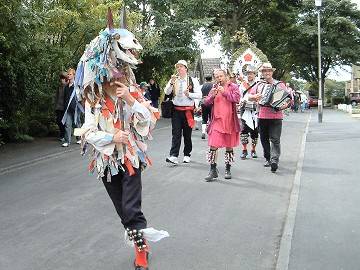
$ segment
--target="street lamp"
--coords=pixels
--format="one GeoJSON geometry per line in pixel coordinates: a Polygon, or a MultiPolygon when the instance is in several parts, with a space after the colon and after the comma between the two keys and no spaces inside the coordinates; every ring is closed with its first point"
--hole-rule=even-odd
{"type": "Polygon", "coordinates": [[[322,5],[322,0],[315,0],[315,4],[317,8],[318,18],[318,87],[319,87],[318,91],[319,95],[318,102],[318,122],[321,123],[322,123],[323,111],[323,100],[322,89],[321,62],[321,38],[320,33],[321,35],[320,26],[320,9],[322,5]]]}

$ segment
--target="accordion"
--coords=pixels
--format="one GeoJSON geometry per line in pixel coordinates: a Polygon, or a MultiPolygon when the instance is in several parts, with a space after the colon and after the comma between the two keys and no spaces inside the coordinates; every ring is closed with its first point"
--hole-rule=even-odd
{"type": "Polygon", "coordinates": [[[280,82],[275,83],[277,84],[266,84],[262,92],[263,96],[259,102],[260,105],[270,107],[276,110],[280,110],[282,106],[288,103],[291,99],[291,94],[283,88],[279,87],[280,82]]]}

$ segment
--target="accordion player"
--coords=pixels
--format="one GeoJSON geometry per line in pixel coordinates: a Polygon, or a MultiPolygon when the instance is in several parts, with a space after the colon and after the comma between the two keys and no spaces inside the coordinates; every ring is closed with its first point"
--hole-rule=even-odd
{"type": "Polygon", "coordinates": [[[273,108],[274,110],[279,111],[283,106],[291,101],[291,93],[286,90],[288,89],[280,86],[284,82],[279,81],[273,84],[268,84],[264,82],[262,85],[262,97],[259,102],[260,105],[273,108]]]}

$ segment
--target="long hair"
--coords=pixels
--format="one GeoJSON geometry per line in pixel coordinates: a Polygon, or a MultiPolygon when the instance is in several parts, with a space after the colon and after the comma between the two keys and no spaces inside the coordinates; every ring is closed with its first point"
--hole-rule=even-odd
{"type": "Polygon", "coordinates": [[[67,71],[68,75],[70,72],[70,74],[75,75],[75,69],[71,68],[70,67],[67,71]]]}

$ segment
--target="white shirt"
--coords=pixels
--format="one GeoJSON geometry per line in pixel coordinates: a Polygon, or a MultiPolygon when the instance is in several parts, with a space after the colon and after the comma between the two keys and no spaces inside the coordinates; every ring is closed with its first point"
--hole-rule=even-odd
{"type": "MultiPolygon", "coordinates": [[[[173,100],[173,104],[176,106],[194,106],[194,99],[200,99],[202,98],[202,94],[199,82],[197,78],[193,78],[191,77],[194,87],[193,88],[193,92],[189,92],[189,97],[185,96],[184,92],[185,92],[187,88],[188,77],[187,75],[184,79],[178,78],[179,84],[179,89],[178,94],[174,96],[173,100]]],[[[172,83],[170,79],[164,90],[165,94],[168,95],[173,91],[173,86],[169,83],[172,83]]]]}

